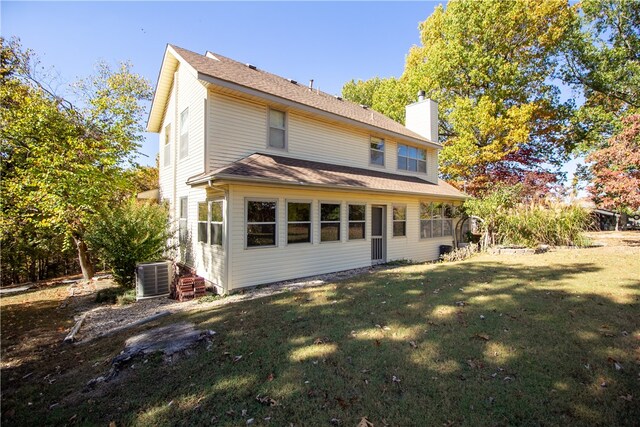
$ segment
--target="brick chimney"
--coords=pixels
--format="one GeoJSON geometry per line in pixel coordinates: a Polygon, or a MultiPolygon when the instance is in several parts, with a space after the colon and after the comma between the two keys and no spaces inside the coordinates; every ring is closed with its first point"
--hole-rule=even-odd
{"type": "Polygon", "coordinates": [[[433,142],[438,142],[438,105],[435,101],[425,98],[425,91],[418,91],[418,101],[412,104],[406,106],[406,115],[405,126],[410,130],[433,142]]]}

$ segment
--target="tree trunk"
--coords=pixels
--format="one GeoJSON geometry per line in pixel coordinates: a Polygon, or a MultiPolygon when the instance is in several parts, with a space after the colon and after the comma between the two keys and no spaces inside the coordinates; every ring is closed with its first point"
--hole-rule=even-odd
{"type": "Polygon", "coordinates": [[[627,229],[626,224],[627,226],[628,216],[626,213],[627,212],[623,212],[618,216],[619,228],[621,230],[625,230],[627,229]]]}
{"type": "Polygon", "coordinates": [[[74,241],[76,245],[78,252],[78,257],[84,280],[87,281],[93,278],[94,274],[94,268],[89,257],[88,250],[85,242],[80,238],[74,236],[74,241]]]}

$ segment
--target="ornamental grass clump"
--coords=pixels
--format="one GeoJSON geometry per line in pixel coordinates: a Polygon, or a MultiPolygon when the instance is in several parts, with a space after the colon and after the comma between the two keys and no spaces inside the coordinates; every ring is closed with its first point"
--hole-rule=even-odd
{"type": "Polygon", "coordinates": [[[592,219],[588,212],[580,206],[552,203],[550,204],[521,204],[510,209],[507,215],[501,217],[497,227],[499,239],[502,244],[519,245],[533,247],[544,244],[554,246],[588,246],[591,242],[582,234],[592,225],[592,219]]]}

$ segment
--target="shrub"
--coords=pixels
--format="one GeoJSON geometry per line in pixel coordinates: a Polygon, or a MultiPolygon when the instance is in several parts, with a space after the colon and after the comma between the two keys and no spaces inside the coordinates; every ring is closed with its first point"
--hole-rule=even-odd
{"type": "Polygon", "coordinates": [[[458,248],[448,253],[444,254],[440,257],[441,261],[446,262],[461,261],[469,258],[478,252],[478,244],[470,244],[466,246],[458,248]]]}
{"type": "Polygon", "coordinates": [[[122,286],[132,288],[134,284],[135,267],[138,263],[158,260],[162,258],[166,248],[167,241],[170,235],[167,207],[148,203],[142,203],[132,199],[114,208],[105,209],[94,223],[87,238],[92,250],[96,250],[112,269],[115,282],[122,286]]]}

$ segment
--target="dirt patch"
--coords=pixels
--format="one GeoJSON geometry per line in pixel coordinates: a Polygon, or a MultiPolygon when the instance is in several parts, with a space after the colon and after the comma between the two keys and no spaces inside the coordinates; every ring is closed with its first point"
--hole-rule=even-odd
{"type": "Polygon", "coordinates": [[[344,280],[369,271],[374,271],[373,267],[362,268],[304,278],[304,279],[279,282],[262,287],[250,289],[211,301],[203,300],[193,300],[181,302],[164,297],[141,300],[135,303],[126,305],[102,305],[88,309],[86,317],[77,336],[79,342],[90,341],[99,337],[112,330],[164,311],[168,311],[172,313],[196,310],[206,310],[216,307],[236,302],[255,299],[303,288],[323,285],[329,282],[344,280]]]}
{"type": "Polygon", "coordinates": [[[640,247],[640,231],[635,230],[633,231],[605,231],[584,233],[584,234],[596,244],[607,246],[619,246],[640,247]]]}

